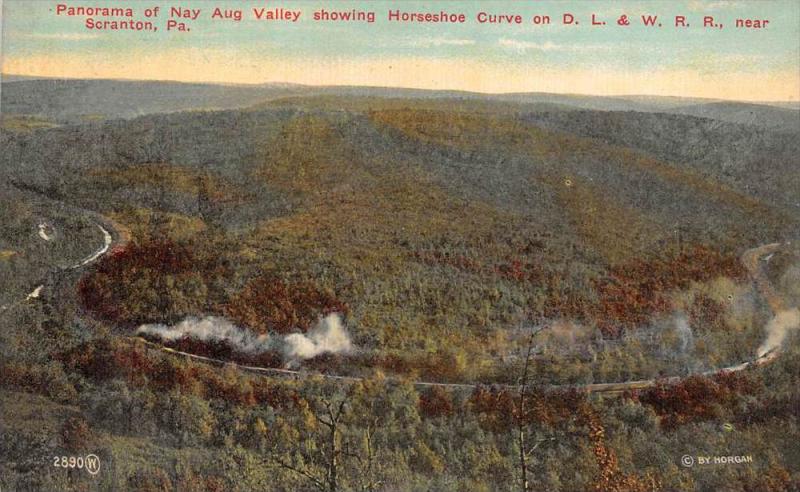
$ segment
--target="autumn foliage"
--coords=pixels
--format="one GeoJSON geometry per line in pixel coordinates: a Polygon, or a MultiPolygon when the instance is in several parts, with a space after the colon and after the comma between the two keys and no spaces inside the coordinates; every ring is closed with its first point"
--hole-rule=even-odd
{"type": "Polygon", "coordinates": [[[642,476],[626,473],[620,470],[616,452],[605,443],[605,428],[601,418],[589,404],[581,404],[577,410],[581,421],[586,426],[593,453],[598,467],[598,472],[591,485],[591,490],[595,492],[644,492],[660,490],[661,485],[657,478],[649,474],[642,476]]]}
{"type": "Polygon", "coordinates": [[[723,305],[707,295],[700,293],[695,298],[690,308],[689,313],[690,323],[697,331],[715,331],[724,329],[725,323],[724,317],[725,310],[723,305]]]}
{"type": "Polygon", "coordinates": [[[419,407],[420,413],[424,416],[433,418],[438,417],[448,417],[453,415],[454,407],[451,395],[447,390],[439,386],[433,386],[420,393],[419,400],[419,407]]]}
{"type": "Polygon", "coordinates": [[[109,341],[103,339],[85,343],[56,355],[68,370],[78,372],[95,381],[100,381],[118,378],[125,380],[134,387],[147,387],[159,391],[169,391],[178,388],[182,393],[192,394],[209,399],[216,398],[235,404],[247,406],[266,404],[279,408],[295,404],[298,400],[296,393],[265,378],[255,378],[244,383],[238,378],[230,379],[218,367],[202,364],[183,364],[170,357],[153,357],[149,349],[129,341],[109,341]]]}
{"type": "Polygon", "coordinates": [[[671,291],[686,288],[692,282],[701,282],[721,276],[737,279],[741,278],[747,273],[736,257],[699,245],[696,245],[665,259],[651,260],[637,260],[626,265],[612,268],[608,276],[596,282],[595,287],[599,299],[593,314],[604,334],[611,337],[620,335],[624,330],[631,329],[646,323],[652,315],[665,312],[672,308],[666,295],[671,291]]]}
{"type": "Polygon", "coordinates": [[[92,432],[86,419],[81,416],[72,416],[67,419],[62,426],[61,431],[61,437],[65,448],[71,451],[77,451],[85,449],[92,438],[92,432]]]}
{"type": "MultiPolygon", "coordinates": [[[[168,241],[135,243],[104,258],[93,271],[82,278],[79,284],[80,299],[84,307],[98,317],[122,326],[133,326],[145,323],[159,322],[168,324],[176,322],[187,316],[214,312],[225,315],[241,326],[260,333],[275,332],[283,334],[298,330],[307,331],[321,317],[333,313],[347,314],[348,306],[331,292],[322,290],[310,281],[289,281],[272,274],[263,274],[246,283],[239,291],[229,294],[217,286],[227,283],[228,267],[215,256],[203,256],[195,252],[191,246],[168,241]]],[[[204,349],[218,352],[222,348],[208,346],[204,349]]]]}
{"type": "Polygon", "coordinates": [[[524,424],[535,424],[553,428],[566,425],[573,417],[575,408],[586,401],[586,394],[574,390],[560,391],[547,391],[535,388],[528,388],[522,414],[519,403],[520,395],[519,391],[506,388],[478,386],[472,393],[468,401],[471,410],[479,416],[482,424],[485,428],[497,432],[511,430],[517,423],[520,418],[524,424]]]}
{"type": "MultiPolygon", "coordinates": [[[[542,306],[528,306],[532,311],[540,311],[544,318],[569,318],[596,323],[606,337],[615,338],[624,332],[646,324],[653,316],[667,312],[673,308],[669,299],[670,291],[687,288],[692,282],[703,282],[721,276],[737,279],[743,278],[746,272],[737,257],[701,244],[695,244],[678,251],[663,251],[659,257],[647,259],[643,258],[616,265],[610,266],[606,274],[590,283],[595,298],[575,286],[562,272],[549,270],[543,265],[524,256],[509,256],[493,264],[461,254],[431,250],[414,252],[415,259],[429,265],[446,266],[465,272],[486,275],[493,275],[503,280],[528,285],[542,290],[545,294],[542,306]]],[[[712,330],[720,328],[722,307],[710,298],[699,296],[690,315],[712,330]]]]}
{"type": "Polygon", "coordinates": [[[652,407],[661,418],[661,426],[666,429],[674,429],[681,425],[692,422],[712,420],[719,418],[723,410],[733,408],[741,395],[754,394],[757,389],[756,385],[747,375],[740,373],[720,373],[710,378],[699,376],[691,376],[675,384],[662,383],[642,392],[638,398],[641,403],[652,407]]]}
{"type": "Polygon", "coordinates": [[[101,260],[93,271],[82,278],[78,285],[79,295],[83,306],[97,317],[125,326],[151,322],[174,322],[188,315],[204,311],[207,306],[207,281],[219,274],[220,267],[212,259],[200,260],[185,246],[169,241],[160,241],[144,244],[134,243],[122,250],[115,250],[113,254],[101,260]]]}
{"type": "Polygon", "coordinates": [[[201,340],[185,336],[174,341],[167,341],[151,335],[140,334],[141,337],[152,342],[183,352],[214,359],[233,362],[245,365],[269,368],[283,367],[284,363],[283,356],[277,350],[255,353],[245,352],[237,350],[228,343],[222,340],[201,340]]]}
{"type": "Polygon", "coordinates": [[[224,306],[224,313],[231,319],[260,333],[274,332],[285,334],[299,329],[305,332],[320,318],[332,313],[346,314],[349,308],[331,292],[324,292],[308,281],[289,282],[270,274],[264,274],[251,281],[224,306]]]}

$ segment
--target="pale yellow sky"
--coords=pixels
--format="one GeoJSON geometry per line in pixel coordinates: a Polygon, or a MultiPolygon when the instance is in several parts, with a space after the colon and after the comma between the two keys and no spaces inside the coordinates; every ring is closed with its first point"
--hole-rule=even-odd
{"type": "Polygon", "coordinates": [[[2,73],[67,78],[113,78],[230,83],[282,82],[315,85],[354,85],[459,90],[493,93],[514,92],[543,92],[606,95],[658,95],[756,101],[800,101],[800,4],[797,0],[753,1],[683,0],[627,0],[507,2],[447,1],[294,1],[289,5],[303,15],[298,23],[257,21],[251,13],[264,5],[263,0],[183,0],[180,6],[201,12],[185,34],[165,29],[172,1],[123,2],[135,10],[134,18],[142,21],[147,5],[161,6],[160,17],[149,18],[158,29],[148,32],[87,29],[85,16],[57,15],[56,1],[5,0],[2,4],[2,73]],[[387,12],[400,6],[407,11],[422,12],[444,10],[463,13],[469,21],[462,24],[401,23],[388,21],[387,12]],[[334,9],[375,11],[375,23],[323,23],[312,20],[314,12],[334,9]],[[483,25],[475,20],[480,10],[516,12],[529,23],[518,26],[483,25]],[[213,5],[242,11],[242,22],[212,20],[213,5]],[[771,23],[764,29],[738,29],[733,24],[739,18],[769,18],[771,23]],[[553,25],[535,27],[529,20],[536,14],[552,15],[553,25]],[[647,27],[638,19],[645,14],[658,16],[664,27],[647,27]],[[564,25],[559,19],[566,10],[582,21],[580,27],[564,25]],[[703,17],[711,14],[725,29],[703,28],[703,17]],[[621,14],[628,14],[634,22],[628,27],[619,27],[612,20],[621,14]],[[673,18],[684,14],[694,27],[675,28],[673,18]],[[610,22],[607,27],[591,27],[592,14],[610,22]]]}
{"type": "Polygon", "coordinates": [[[789,71],[716,73],[688,68],[682,70],[608,71],[600,67],[577,67],[564,69],[501,64],[478,60],[435,60],[411,57],[375,60],[336,59],[332,60],[269,60],[243,53],[234,57],[222,50],[188,48],[154,53],[139,57],[131,57],[124,62],[98,54],[77,53],[71,56],[53,56],[42,54],[20,58],[5,58],[2,72],[42,76],[80,78],[117,78],[232,83],[252,83],[256,81],[283,81],[313,85],[355,85],[460,90],[493,93],[530,91],[533,86],[540,92],[616,95],[634,94],[675,95],[751,101],[797,101],[800,93],[800,75],[789,71]]]}

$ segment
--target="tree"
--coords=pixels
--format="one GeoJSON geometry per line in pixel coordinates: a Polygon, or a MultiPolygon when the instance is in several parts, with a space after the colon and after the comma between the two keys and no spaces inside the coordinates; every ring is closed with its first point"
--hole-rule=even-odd
{"type": "Polygon", "coordinates": [[[620,468],[616,452],[605,443],[605,428],[600,417],[588,401],[584,401],[579,407],[577,411],[587,428],[589,438],[598,468],[598,472],[591,486],[592,492],[653,492],[661,489],[661,481],[650,472],[640,475],[624,473],[620,468]]]}
{"type": "MultiPolygon", "coordinates": [[[[320,391],[321,395],[316,396],[315,391],[307,401],[306,410],[310,417],[311,421],[308,426],[312,429],[319,428],[323,430],[321,442],[302,448],[297,448],[290,451],[288,460],[277,453],[273,453],[272,459],[280,466],[297,474],[308,480],[315,488],[323,492],[335,492],[339,490],[340,484],[341,459],[343,455],[342,444],[342,433],[343,421],[349,410],[350,393],[339,394],[335,391],[320,391]]],[[[313,439],[313,433],[307,439],[313,439]]]]}
{"type": "Polygon", "coordinates": [[[74,416],[67,419],[62,426],[61,431],[62,442],[67,450],[74,451],[78,451],[86,448],[92,438],[92,433],[86,419],[82,416],[74,416]]]}
{"type": "Polygon", "coordinates": [[[528,341],[523,366],[523,371],[520,379],[519,392],[516,420],[517,428],[518,458],[521,488],[524,492],[530,490],[527,459],[542,443],[553,438],[542,438],[529,442],[526,436],[527,416],[529,412],[527,404],[529,375],[530,369],[530,362],[535,340],[538,334],[544,330],[545,326],[536,326],[532,328],[528,341]]]}
{"type": "Polygon", "coordinates": [[[344,455],[349,459],[348,464],[357,485],[357,489],[366,492],[374,491],[383,484],[382,473],[383,469],[376,445],[376,439],[385,438],[385,430],[395,421],[393,413],[398,408],[391,400],[391,389],[387,386],[386,381],[381,373],[375,377],[361,381],[354,385],[351,392],[350,409],[348,416],[348,422],[355,430],[345,442],[344,455]],[[378,435],[382,432],[383,436],[378,435]]]}

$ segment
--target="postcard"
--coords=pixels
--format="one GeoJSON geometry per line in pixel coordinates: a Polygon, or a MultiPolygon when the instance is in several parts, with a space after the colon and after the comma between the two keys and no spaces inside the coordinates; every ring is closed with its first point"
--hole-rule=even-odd
{"type": "Polygon", "coordinates": [[[794,0],[577,1],[3,0],[0,54],[0,491],[161,491],[165,492],[340,491],[544,491],[549,492],[800,491],[800,4],[794,0]]]}

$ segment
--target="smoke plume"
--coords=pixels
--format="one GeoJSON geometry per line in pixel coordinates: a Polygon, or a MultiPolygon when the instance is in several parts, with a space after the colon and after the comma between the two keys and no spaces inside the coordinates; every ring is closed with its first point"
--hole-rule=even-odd
{"type": "Polygon", "coordinates": [[[758,349],[757,353],[758,357],[762,356],[781,345],[789,332],[789,331],[798,329],[800,326],[800,310],[796,308],[779,311],[768,323],[766,327],[767,337],[758,349]]]}
{"type": "Polygon", "coordinates": [[[305,335],[297,333],[284,336],[257,335],[249,330],[238,327],[225,318],[211,316],[202,318],[189,317],[170,327],[162,324],[146,324],[139,327],[135,333],[155,336],[165,341],[172,342],[185,338],[190,338],[207,342],[225,342],[235,350],[246,353],[257,354],[272,350],[280,351],[287,359],[294,360],[311,358],[324,353],[342,353],[352,350],[350,338],[338,314],[331,314],[319,321],[316,326],[305,335]]]}
{"type": "Polygon", "coordinates": [[[681,353],[684,353],[693,346],[693,334],[688,322],[687,317],[683,314],[679,314],[674,317],[674,326],[676,334],[680,337],[680,349],[681,353]]]}
{"type": "Polygon", "coordinates": [[[300,334],[291,334],[284,337],[284,353],[289,357],[295,359],[308,359],[324,353],[338,353],[349,352],[353,347],[346,331],[342,325],[340,317],[336,314],[332,314],[324,318],[311,330],[306,335],[300,334]]]}
{"type": "Polygon", "coordinates": [[[210,316],[201,319],[194,317],[188,317],[177,324],[170,327],[162,324],[147,324],[139,327],[135,333],[154,335],[165,341],[173,342],[183,338],[191,338],[205,342],[216,341],[222,341],[239,351],[250,353],[260,353],[272,349],[269,335],[257,335],[247,330],[242,329],[223,318],[210,316]]]}

